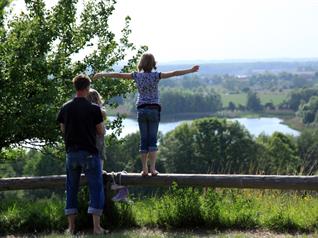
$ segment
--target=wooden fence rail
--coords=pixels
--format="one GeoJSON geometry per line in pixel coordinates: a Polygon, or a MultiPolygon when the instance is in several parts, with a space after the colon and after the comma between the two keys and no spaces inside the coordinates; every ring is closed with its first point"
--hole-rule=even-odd
{"type": "MultiPolygon", "coordinates": [[[[171,186],[174,181],[180,186],[216,187],[225,188],[240,188],[263,189],[282,189],[305,190],[318,190],[318,176],[285,176],[263,175],[226,175],[204,174],[161,174],[155,177],[143,177],[139,174],[131,173],[125,174],[115,173],[115,179],[118,184],[120,179],[122,185],[133,186],[171,186]]],[[[0,178],[0,191],[17,190],[34,189],[47,188],[45,189],[60,188],[65,188],[65,183],[66,175],[55,175],[51,176],[31,177],[0,178]]],[[[105,184],[112,181],[111,174],[104,172],[104,180],[105,184]]],[[[87,183],[85,176],[83,174],[81,180],[81,186],[87,183]]]]}

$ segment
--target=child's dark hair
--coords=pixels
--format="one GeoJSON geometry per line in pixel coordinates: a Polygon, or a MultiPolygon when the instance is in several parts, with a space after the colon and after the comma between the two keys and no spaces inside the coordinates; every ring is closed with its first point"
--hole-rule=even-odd
{"type": "Polygon", "coordinates": [[[89,77],[87,75],[83,74],[78,74],[80,75],[75,76],[72,81],[76,90],[77,91],[87,89],[90,85],[91,81],[89,77]]]}
{"type": "Polygon", "coordinates": [[[149,53],[144,53],[146,54],[143,54],[139,62],[138,67],[138,71],[151,72],[154,68],[156,71],[156,63],[155,59],[153,55],[149,53]]]}

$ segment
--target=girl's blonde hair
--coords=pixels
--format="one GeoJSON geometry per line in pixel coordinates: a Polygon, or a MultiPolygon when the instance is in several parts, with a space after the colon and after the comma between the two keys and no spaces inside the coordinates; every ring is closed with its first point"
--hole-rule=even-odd
{"type": "Polygon", "coordinates": [[[87,96],[87,100],[93,103],[100,105],[102,105],[103,101],[102,103],[102,98],[98,92],[97,90],[91,88],[89,91],[89,92],[87,96]]]}
{"type": "Polygon", "coordinates": [[[149,53],[144,53],[146,54],[143,54],[139,62],[138,67],[138,71],[151,72],[153,68],[154,69],[156,70],[156,63],[155,59],[153,55],[149,53]]]}

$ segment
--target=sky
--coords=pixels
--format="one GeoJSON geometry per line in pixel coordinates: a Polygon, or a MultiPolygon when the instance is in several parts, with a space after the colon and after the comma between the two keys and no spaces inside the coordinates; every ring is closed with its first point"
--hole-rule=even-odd
{"type": "MultiPolygon", "coordinates": [[[[131,23],[132,34],[130,39],[137,45],[147,45],[150,52],[154,54],[158,62],[192,61],[201,60],[255,60],[309,58],[318,58],[318,0],[117,0],[114,13],[110,21],[111,27],[116,34],[124,27],[124,18],[128,15],[132,18],[131,23]]],[[[46,0],[48,6],[52,5],[57,0],[46,0]]]]}

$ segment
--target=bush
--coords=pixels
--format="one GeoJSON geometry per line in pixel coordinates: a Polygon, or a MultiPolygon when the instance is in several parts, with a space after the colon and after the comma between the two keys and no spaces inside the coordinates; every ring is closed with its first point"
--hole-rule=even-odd
{"type": "Polygon", "coordinates": [[[177,187],[175,184],[162,198],[158,199],[157,203],[156,208],[158,215],[158,225],[166,227],[191,227],[202,226],[204,222],[201,212],[200,205],[200,194],[198,190],[193,188],[182,189],[177,187]]]}

